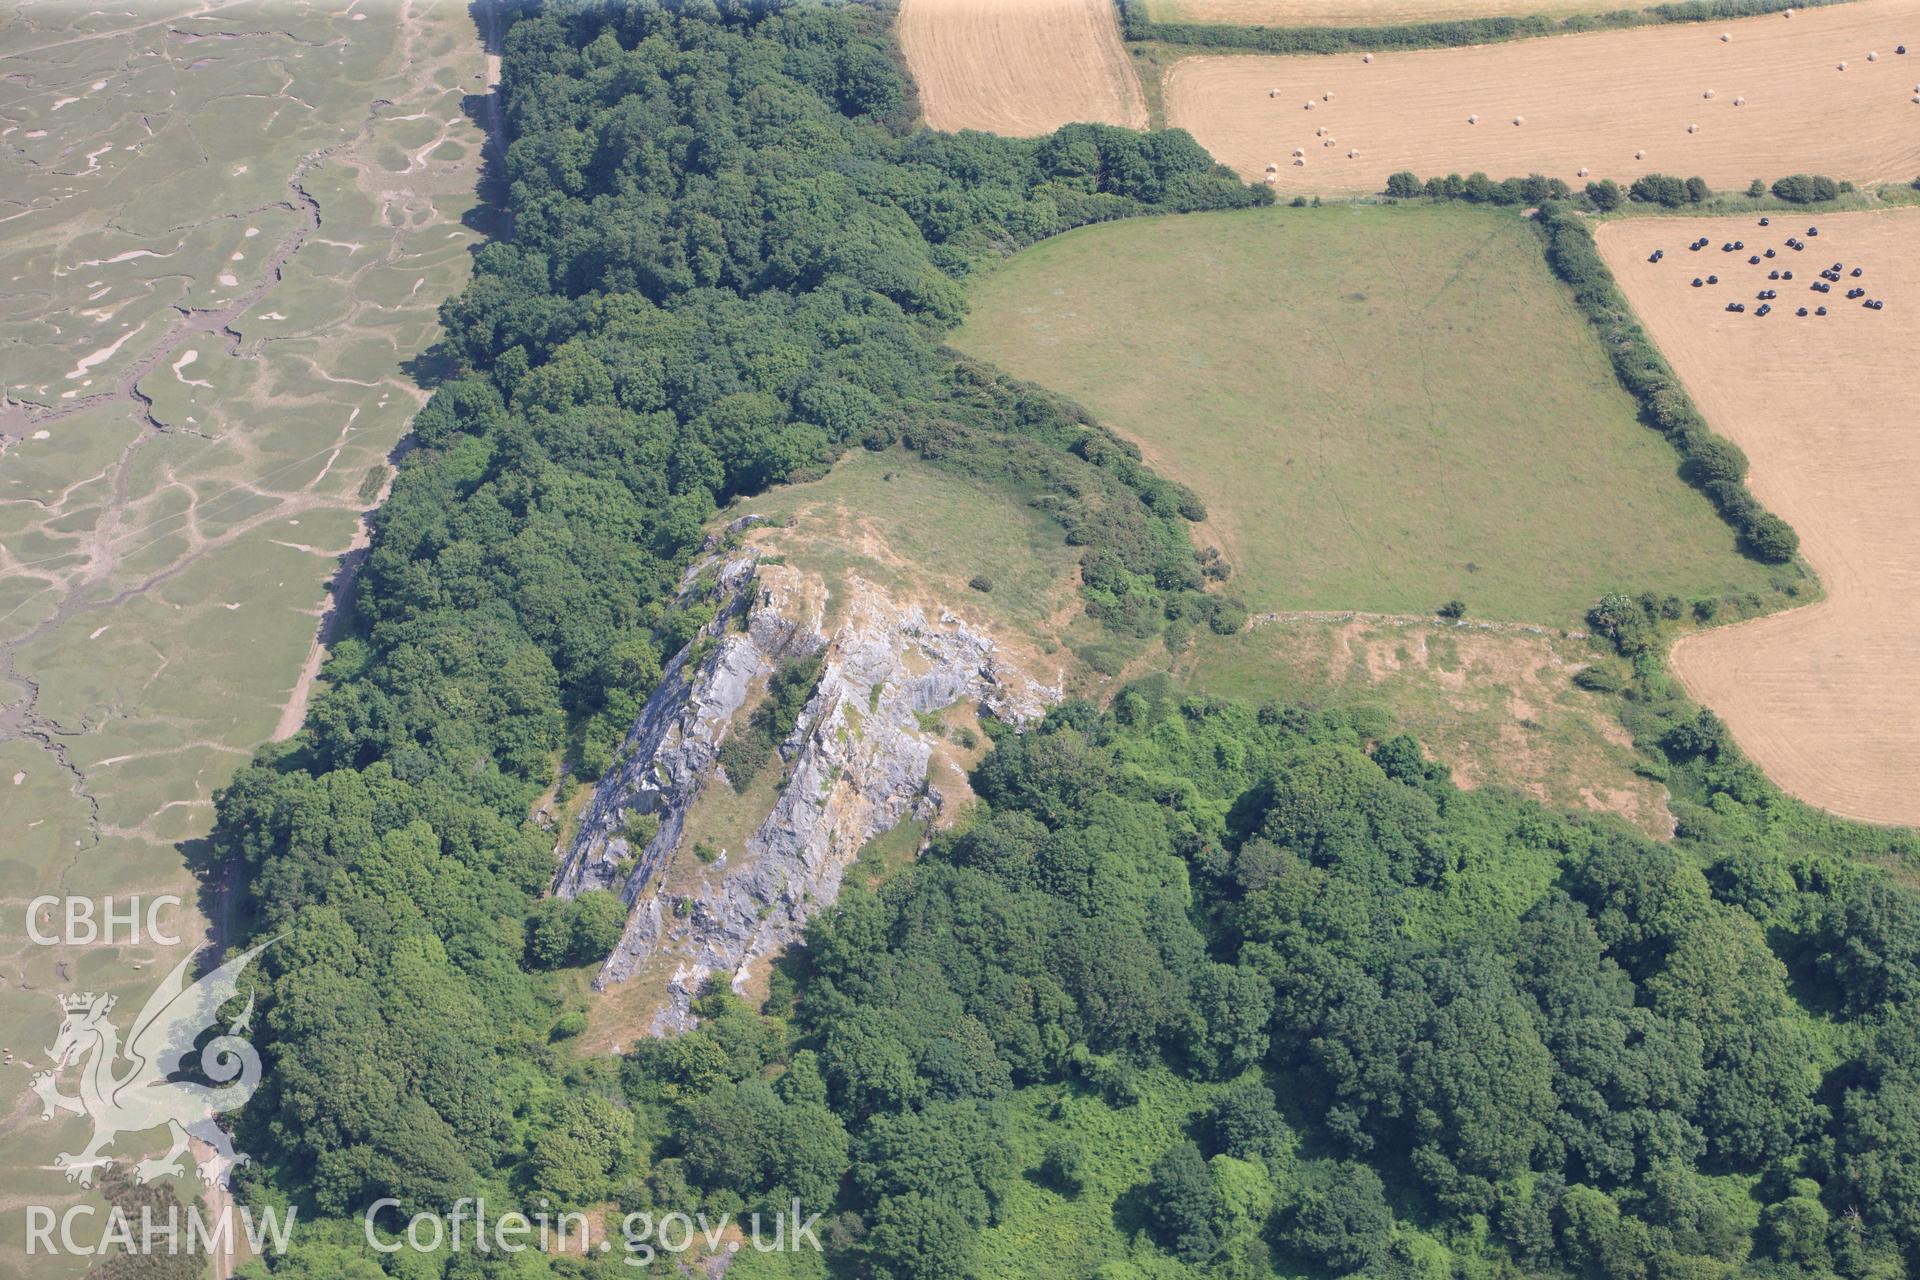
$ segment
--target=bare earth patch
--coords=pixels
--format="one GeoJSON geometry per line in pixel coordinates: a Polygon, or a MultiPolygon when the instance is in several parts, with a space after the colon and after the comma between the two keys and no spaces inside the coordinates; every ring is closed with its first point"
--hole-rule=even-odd
{"type": "Polygon", "coordinates": [[[1144,128],[1148,122],[1144,98],[1120,38],[1112,0],[905,0],[898,22],[898,36],[921,94],[926,123],[939,130],[974,129],[1014,136],[1039,136],[1070,122],[1098,122],[1144,128]]]}
{"type": "Polygon", "coordinates": [[[1241,636],[1201,638],[1179,667],[1198,690],[1223,696],[1294,701],[1315,706],[1376,707],[1387,711],[1396,729],[1414,734],[1462,787],[1505,786],[1563,812],[1611,812],[1658,839],[1673,834],[1665,787],[1634,772],[1636,757],[1631,738],[1613,716],[1607,701],[1575,687],[1571,677],[1593,657],[1589,641],[1539,628],[1462,624],[1383,616],[1291,614],[1260,619],[1241,636]]]}
{"type": "Polygon", "coordinates": [[[1712,426],[1738,443],[1752,459],[1751,486],[1759,499],[1799,530],[1804,554],[1825,582],[1828,598],[1810,607],[1686,638],[1674,650],[1672,661],[1691,693],[1725,718],[1740,745],[1788,792],[1846,817],[1890,823],[1920,823],[1920,505],[1913,496],[1920,481],[1920,257],[1920,212],[1902,210],[1806,217],[1774,215],[1772,229],[1758,229],[1754,219],[1620,221],[1600,228],[1599,244],[1630,300],[1712,426]],[[1808,291],[1808,283],[1836,261],[1864,270],[1824,295],[1808,291]],[[1755,267],[1717,247],[1736,236],[1757,253],[1774,246],[1781,256],[1755,267]],[[1757,317],[1753,294],[1769,284],[1781,293],[1771,316],[1757,317]],[[1803,234],[1810,222],[1819,227],[1804,253],[1784,248],[1786,234],[1803,234]],[[1886,309],[1874,312],[1842,295],[1861,286],[1886,309]],[[1689,280],[1711,268],[1723,278],[1719,288],[1693,289],[1689,280]],[[1797,276],[1791,284],[1764,279],[1782,263],[1797,276]],[[1696,256],[1683,247],[1701,234],[1713,243],[1696,256]],[[1827,317],[1794,315],[1802,307],[1828,306],[1827,317]],[[1656,246],[1671,249],[1659,265],[1644,261],[1656,246]],[[1744,315],[1723,310],[1733,297],[1747,301],[1744,315]]]}
{"type": "Polygon", "coordinates": [[[1189,129],[1216,157],[1254,181],[1276,164],[1275,186],[1282,191],[1378,191],[1396,170],[1427,176],[1484,171],[1496,178],[1537,173],[1577,182],[1582,174],[1626,180],[1654,171],[1703,177],[1716,187],[1743,186],[1753,178],[1806,170],[1865,183],[1911,179],[1920,169],[1920,57],[1894,55],[1895,46],[1920,42],[1920,14],[1910,0],[1862,0],[1850,4],[1732,22],[1661,26],[1464,48],[1361,55],[1193,57],[1173,65],[1164,84],[1168,123],[1189,129]]]}

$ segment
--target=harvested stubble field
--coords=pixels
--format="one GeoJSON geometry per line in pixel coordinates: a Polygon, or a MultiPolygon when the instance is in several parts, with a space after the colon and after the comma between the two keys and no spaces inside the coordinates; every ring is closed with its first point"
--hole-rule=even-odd
{"type": "Polygon", "coordinates": [[[1768,589],[1765,570],[1735,553],[1733,535],[1701,496],[1675,477],[1677,458],[1667,442],[1641,425],[1596,339],[1544,262],[1532,229],[1517,215],[1464,206],[1281,208],[1121,222],[1074,231],[1025,250],[973,286],[971,316],[954,343],[1014,373],[1076,397],[1142,447],[1150,463],[1199,492],[1211,514],[1201,538],[1217,542],[1236,569],[1229,588],[1256,610],[1309,609],[1421,614],[1459,597],[1475,617],[1573,626],[1605,591],[1632,587],[1688,596],[1768,589]]]}
{"type": "Polygon", "coordinates": [[[1907,0],[1862,0],[1851,4],[1718,24],[1669,25],[1472,47],[1358,56],[1199,56],[1177,62],[1166,75],[1167,122],[1188,129],[1219,159],[1254,181],[1275,163],[1279,191],[1378,191],[1396,170],[1427,176],[1484,171],[1496,178],[1537,173],[1579,183],[1579,173],[1625,180],[1650,172],[1701,176],[1717,187],[1744,186],[1752,179],[1805,170],[1863,183],[1911,179],[1920,165],[1920,7],[1907,0]]]}
{"type": "Polygon", "coordinates": [[[972,129],[1012,136],[1039,136],[1070,122],[1098,122],[1144,128],[1148,122],[1144,98],[1120,36],[1112,0],[904,0],[896,31],[920,94],[927,125],[945,131],[972,129]]]}
{"type": "Polygon", "coordinates": [[[1523,15],[1565,16],[1611,12],[1636,6],[1629,0],[1488,0],[1147,0],[1146,8],[1151,21],[1294,27],[1323,26],[1373,26],[1523,15]]]}
{"type": "Polygon", "coordinates": [[[1748,452],[1754,494],[1799,530],[1805,556],[1825,581],[1827,597],[1813,606],[1689,637],[1676,646],[1672,661],[1691,692],[1726,719],[1740,745],[1786,790],[1834,813],[1870,821],[1920,823],[1920,506],[1913,498],[1920,481],[1920,257],[1920,211],[1899,210],[1805,218],[1776,216],[1765,232],[1752,219],[1619,221],[1601,227],[1599,245],[1639,315],[1712,426],[1748,452]],[[1785,286],[1764,279],[1779,259],[1755,267],[1717,247],[1736,236],[1757,251],[1776,246],[1797,278],[1785,286]],[[1846,274],[1830,296],[1809,292],[1806,284],[1835,261],[1865,269],[1859,281],[1846,274]],[[1753,315],[1755,291],[1771,285],[1782,294],[1770,316],[1753,315]],[[1788,251],[1782,241],[1813,222],[1820,230],[1805,252],[1788,251]],[[1857,284],[1887,305],[1872,312],[1842,295],[1857,284]],[[1693,290],[1689,280],[1712,266],[1723,287],[1693,290]],[[1703,233],[1713,244],[1696,256],[1683,247],[1703,233]],[[1828,305],[1828,317],[1794,315],[1801,306],[1828,305]],[[1644,261],[1656,246],[1672,249],[1658,265],[1644,261]],[[1723,310],[1732,298],[1747,301],[1744,315],[1723,310]]]}

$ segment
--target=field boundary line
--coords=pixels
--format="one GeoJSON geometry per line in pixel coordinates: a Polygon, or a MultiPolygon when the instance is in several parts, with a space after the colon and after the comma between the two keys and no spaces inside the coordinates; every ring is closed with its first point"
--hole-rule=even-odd
{"type": "Polygon", "coordinates": [[[1352,610],[1288,610],[1257,613],[1250,616],[1249,627],[1306,623],[1333,623],[1354,621],[1397,627],[1428,626],[1502,634],[1519,634],[1568,639],[1588,639],[1592,633],[1583,630],[1562,628],[1532,623],[1443,618],[1439,616],[1378,613],[1352,610]]]}

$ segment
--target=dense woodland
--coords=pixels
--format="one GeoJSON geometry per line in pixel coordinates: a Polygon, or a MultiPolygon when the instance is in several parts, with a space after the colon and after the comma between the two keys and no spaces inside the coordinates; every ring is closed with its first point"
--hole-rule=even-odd
{"type": "Polygon", "coordinates": [[[456,1203],[726,1212],[803,1202],[828,1214],[813,1274],[886,1279],[1053,1273],[1044,1257],[1006,1268],[989,1248],[1019,1187],[1098,1206],[1113,1247],[1081,1269],[1114,1280],[1150,1275],[1901,1275],[1920,1249],[1920,899],[1853,855],[1898,855],[1898,839],[1819,819],[1779,795],[1666,686],[1658,661],[1667,602],[1610,600],[1597,621],[1622,654],[1600,677],[1673,785],[1683,828],[1671,845],[1556,817],[1521,799],[1455,789],[1414,743],[1371,719],[1199,702],[1150,680],[1100,708],[1072,702],[1023,735],[995,726],[971,821],[873,894],[849,891],[782,968],[763,1010],[715,995],[701,1030],[605,1060],[571,1052],[582,1024],[552,970],[603,954],[621,923],[614,899],[545,902],[552,842],[527,816],[560,772],[595,777],[671,655],[709,615],[672,592],[719,502],[822,470],[844,449],[895,447],[1017,487],[1080,549],[1088,610],[1118,632],[1240,623],[1242,611],[1208,582],[1185,525],[1205,513],[1076,408],[943,349],[973,266],[1065,228],[1105,218],[1265,203],[1183,135],[1075,125],[1033,142],[921,131],[880,10],[648,4],[553,6],[509,29],[504,64],[513,238],[486,247],[469,290],[444,308],[452,373],[420,416],[308,728],[243,771],[220,799],[215,851],[243,871],[254,933],[273,936],[258,1026],[266,1083],[244,1117],[245,1195],[323,1219],[273,1274],[321,1277],[633,1274],[613,1258],[366,1253],[357,1216],[378,1196],[441,1212],[456,1203]],[[1042,1096],[1114,1117],[1176,1114],[1164,1149],[1082,1141],[1053,1129],[1029,1161],[1013,1132],[1042,1096]]]}

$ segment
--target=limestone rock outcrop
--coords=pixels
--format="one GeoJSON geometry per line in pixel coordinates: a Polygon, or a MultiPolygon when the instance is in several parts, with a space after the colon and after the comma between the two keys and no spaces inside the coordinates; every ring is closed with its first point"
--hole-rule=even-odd
{"type": "Polygon", "coordinates": [[[555,880],[563,896],[601,887],[620,892],[632,909],[623,937],[596,979],[596,986],[664,974],[665,998],[648,1029],[659,1035],[691,1025],[690,1002],[712,977],[741,989],[753,967],[799,937],[812,914],[836,900],[844,873],[866,841],[908,819],[934,819],[949,798],[928,778],[939,732],[921,718],[961,703],[1016,725],[1036,718],[1061,697],[1059,682],[1045,684],[1017,666],[993,637],[943,608],[930,611],[857,576],[847,575],[828,628],[829,592],[821,579],[784,564],[761,563],[752,552],[735,552],[696,566],[688,581],[713,573],[720,608],[698,638],[673,660],[593,796],[555,880]],[[661,882],[685,836],[686,816],[705,786],[728,786],[716,757],[729,728],[784,662],[818,656],[821,675],[779,752],[784,781],[772,808],[741,850],[727,850],[698,876],[698,888],[671,891],[661,882]],[[646,830],[645,814],[658,816],[657,830],[637,849],[629,832],[646,830]]]}

